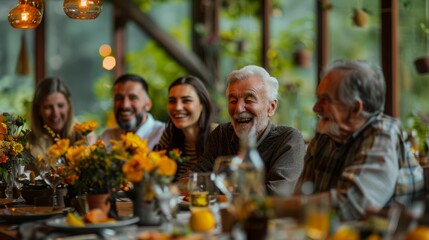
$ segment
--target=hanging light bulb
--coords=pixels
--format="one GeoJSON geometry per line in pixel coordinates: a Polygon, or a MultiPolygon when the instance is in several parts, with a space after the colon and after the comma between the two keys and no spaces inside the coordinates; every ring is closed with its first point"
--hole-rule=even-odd
{"type": "Polygon", "coordinates": [[[63,7],[65,14],[69,17],[73,19],[88,20],[97,18],[100,13],[102,9],[102,0],[64,0],[63,7]]]}
{"type": "Polygon", "coordinates": [[[23,0],[19,0],[17,7],[16,7],[9,12],[8,19],[9,23],[15,28],[27,29],[28,28],[33,28],[37,27],[40,23],[42,19],[42,15],[41,11],[29,4],[34,1],[23,0]]]}

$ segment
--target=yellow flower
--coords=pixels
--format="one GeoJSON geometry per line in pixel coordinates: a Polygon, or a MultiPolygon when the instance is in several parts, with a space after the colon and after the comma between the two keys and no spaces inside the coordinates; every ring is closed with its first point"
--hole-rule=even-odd
{"type": "Polygon", "coordinates": [[[49,150],[48,157],[53,158],[59,158],[65,155],[70,145],[70,140],[68,139],[59,139],[55,144],[51,146],[49,150]]]}
{"type": "Polygon", "coordinates": [[[177,168],[177,163],[173,160],[167,157],[165,157],[165,159],[160,163],[159,168],[158,174],[160,175],[164,175],[170,177],[174,176],[176,172],[177,168]]]}
{"type": "Polygon", "coordinates": [[[21,143],[19,143],[13,142],[13,144],[12,148],[14,152],[18,154],[19,153],[23,151],[24,149],[21,143]]]}
{"type": "Polygon", "coordinates": [[[125,173],[127,179],[132,182],[138,182],[142,180],[144,176],[144,172],[142,170],[142,163],[139,158],[135,156],[124,164],[122,170],[123,168],[124,175],[125,173]]]}
{"type": "Polygon", "coordinates": [[[82,124],[76,124],[73,126],[73,130],[85,136],[89,134],[89,133],[93,131],[97,128],[98,124],[96,121],[91,120],[91,121],[80,123],[82,124]]]}
{"type": "Polygon", "coordinates": [[[0,125],[0,133],[1,135],[9,133],[8,132],[7,125],[5,123],[1,122],[0,125]]]}
{"type": "Polygon", "coordinates": [[[133,151],[132,150],[140,149],[138,150],[142,151],[149,152],[149,150],[147,146],[147,140],[142,139],[137,135],[133,133],[130,132],[124,135],[121,135],[121,140],[123,141],[123,145],[125,149],[133,151]]]}
{"type": "Polygon", "coordinates": [[[153,170],[158,166],[159,158],[157,152],[151,152],[147,155],[142,155],[138,156],[142,161],[143,170],[147,172],[151,172],[153,170]]]}
{"type": "Polygon", "coordinates": [[[79,145],[81,146],[70,147],[67,152],[65,156],[66,157],[68,166],[73,167],[74,167],[79,160],[83,159],[84,155],[84,150],[85,152],[86,146],[84,145],[79,145]]]}

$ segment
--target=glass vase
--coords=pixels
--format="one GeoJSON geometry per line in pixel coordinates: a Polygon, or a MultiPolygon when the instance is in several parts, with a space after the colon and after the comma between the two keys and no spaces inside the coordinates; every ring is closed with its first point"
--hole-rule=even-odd
{"type": "Polygon", "coordinates": [[[158,226],[162,224],[161,216],[158,210],[158,206],[154,191],[153,190],[153,184],[149,181],[142,181],[134,184],[135,195],[135,199],[133,199],[133,212],[134,216],[139,217],[139,221],[137,224],[140,226],[158,226]]]}
{"type": "Polygon", "coordinates": [[[5,195],[7,199],[14,199],[14,195],[15,181],[16,174],[15,172],[15,168],[12,166],[11,166],[8,172],[8,175],[6,179],[6,184],[5,195]]]}

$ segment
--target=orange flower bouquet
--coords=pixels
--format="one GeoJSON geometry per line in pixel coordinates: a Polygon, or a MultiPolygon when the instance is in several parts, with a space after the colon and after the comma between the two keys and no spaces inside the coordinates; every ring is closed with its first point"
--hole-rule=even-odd
{"type": "Polygon", "coordinates": [[[15,115],[4,112],[0,116],[0,179],[5,181],[9,184],[6,190],[7,197],[11,197],[12,192],[12,188],[14,184],[14,178],[18,177],[19,170],[19,166],[24,165],[30,162],[31,156],[25,148],[27,136],[30,131],[24,128],[25,119],[20,116],[15,115]]]}
{"type": "MultiPolygon", "coordinates": [[[[49,149],[48,159],[39,159],[39,167],[43,168],[43,162],[49,164],[50,160],[63,159],[65,162],[65,168],[50,168],[63,178],[63,182],[73,187],[77,194],[92,193],[109,193],[118,191],[120,185],[124,180],[124,175],[121,170],[124,162],[118,159],[111,157],[110,150],[106,146],[103,141],[99,140],[92,145],[88,145],[87,141],[77,141],[74,145],[70,145],[69,139],[58,139],[49,149]]],[[[97,123],[93,121],[74,125],[74,130],[78,133],[86,136],[97,127],[97,123]]]]}
{"type": "MultiPolygon", "coordinates": [[[[112,158],[124,161],[122,168],[122,171],[128,181],[135,184],[141,182],[155,182],[163,184],[166,184],[172,181],[177,169],[177,161],[183,161],[180,157],[180,152],[176,150],[168,152],[164,150],[162,151],[151,151],[147,146],[147,141],[132,133],[129,133],[122,135],[120,141],[112,140],[112,147],[111,154],[112,158]]],[[[148,195],[147,198],[151,198],[154,196],[148,195]]]]}
{"type": "Polygon", "coordinates": [[[131,189],[126,192],[133,202],[133,209],[134,215],[140,218],[138,225],[157,225],[161,223],[161,220],[158,209],[159,207],[154,189],[155,185],[165,185],[170,183],[174,178],[177,168],[177,161],[182,161],[179,151],[151,151],[147,146],[147,141],[132,133],[128,133],[121,136],[120,141],[112,141],[112,157],[124,161],[122,169],[126,179],[133,184],[131,189]]]}
{"type": "Polygon", "coordinates": [[[23,148],[26,144],[27,135],[30,131],[24,128],[25,119],[20,116],[10,114],[5,112],[0,115],[0,176],[3,176],[4,181],[7,178],[12,167],[28,163],[31,159],[31,155],[23,148]]]}

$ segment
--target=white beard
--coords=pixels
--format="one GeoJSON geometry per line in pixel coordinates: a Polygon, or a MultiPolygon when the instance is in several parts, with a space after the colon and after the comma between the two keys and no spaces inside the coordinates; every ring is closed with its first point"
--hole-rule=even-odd
{"type": "Polygon", "coordinates": [[[341,134],[340,129],[338,124],[330,120],[319,120],[317,127],[317,132],[321,133],[322,134],[327,134],[328,136],[341,137],[341,134]]]}

